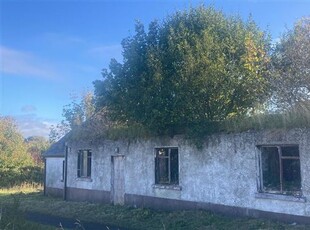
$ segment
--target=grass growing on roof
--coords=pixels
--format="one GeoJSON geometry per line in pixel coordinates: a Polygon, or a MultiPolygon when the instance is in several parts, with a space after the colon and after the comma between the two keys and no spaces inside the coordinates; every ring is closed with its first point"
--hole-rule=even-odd
{"type": "Polygon", "coordinates": [[[284,112],[263,113],[259,114],[238,116],[219,121],[207,121],[194,124],[185,124],[174,127],[171,127],[170,132],[160,134],[148,129],[142,125],[137,123],[132,123],[110,122],[106,115],[98,114],[74,130],[70,134],[70,139],[75,140],[94,140],[103,138],[113,140],[121,140],[142,138],[148,138],[156,136],[173,136],[177,134],[182,134],[194,144],[198,146],[202,143],[205,136],[211,135],[217,133],[234,133],[252,130],[256,131],[265,130],[281,129],[304,128],[310,128],[310,105],[305,104],[301,104],[288,111],[284,112]]]}
{"type": "Polygon", "coordinates": [[[304,128],[310,128],[310,112],[305,108],[300,108],[288,112],[282,113],[259,114],[257,115],[240,117],[229,119],[225,121],[221,122],[221,130],[228,132],[241,132],[249,130],[258,130],[281,129],[304,128]]]}

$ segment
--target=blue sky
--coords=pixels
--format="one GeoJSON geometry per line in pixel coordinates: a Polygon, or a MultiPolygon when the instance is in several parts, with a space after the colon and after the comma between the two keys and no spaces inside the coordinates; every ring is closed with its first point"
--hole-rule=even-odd
{"type": "Polygon", "coordinates": [[[129,0],[39,0],[0,0],[0,116],[11,116],[15,118],[20,130],[25,137],[36,135],[48,136],[50,125],[58,123],[61,119],[62,107],[70,102],[72,95],[80,95],[85,92],[93,89],[92,82],[97,79],[101,79],[101,68],[107,68],[111,57],[121,61],[121,40],[127,36],[134,34],[134,28],[135,20],[140,20],[146,25],[154,19],[162,20],[170,13],[203,3],[207,5],[213,5],[216,9],[223,10],[227,15],[238,14],[245,19],[251,14],[254,19],[261,29],[269,31],[275,41],[288,28],[292,27],[294,22],[301,17],[310,15],[310,0],[238,0],[214,1],[141,0],[137,1],[129,0]]]}

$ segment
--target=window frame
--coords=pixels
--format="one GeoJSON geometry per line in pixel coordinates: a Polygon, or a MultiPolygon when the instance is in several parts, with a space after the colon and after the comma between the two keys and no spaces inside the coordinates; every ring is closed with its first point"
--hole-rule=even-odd
{"type": "Polygon", "coordinates": [[[272,145],[258,145],[257,147],[259,150],[259,155],[258,159],[259,159],[258,165],[259,169],[259,182],[258,189],[259,193],[263,193],[273,195],[280,195],[301,197],[302,195],[302,186],[301,169],[300,154],[299,145],[297,144],[276,144],[272,145]],[[266,190],[264,186],[263,159],[263,148],[276,148],[279,159],[279,190],[266,190]],[[297,190],[291,190],[289,191],[284,189],[284,160],[298,160],[299,162],[299,178],[298,183],[300,183],[300,188],[297,192],[297,190]],[[297,147],[298,151],[298,156],[283,156],[282,152],[284,147],[297,147]]]}
{"type": "Polygon", "coordinates": [[[155,182],[155,184],[153,184],[157,187],[160,186],[164,186],[166,189],[166,186],[179,186],[179,176],[180,172],[179,167],[179,148],[174,146],[163,146],[159,147],[155,147],[154,150],[154,161],[155,165],[154,170],[155,178],[154,176],[155,182]],[[162,182],[158,176],[159,175],[158,170],[158,159],[167,159],[168,163],[168,182],[162,182]],[[177,170],[176,173],[175,171],[177,178],[175,182],[172,178],[172,169],[171,171],[172,165],[170,164],[174,163],[171,161],[171,150],[177,150],[177,161],[173,161],[178,163],[177,164],[177,165],[173,167],[178,169],[177,170]],[[162,149],[164,149],[168,151],[168,155],[166,156],[158,156],[158,152],[162,149]]]}
{"type": "Polygon", "coordinates": [[[91,149],[80,149],[82,150],[78,150],[77,165],[77,178],[91,178],[92,164],[92,153],[91,149]]]}

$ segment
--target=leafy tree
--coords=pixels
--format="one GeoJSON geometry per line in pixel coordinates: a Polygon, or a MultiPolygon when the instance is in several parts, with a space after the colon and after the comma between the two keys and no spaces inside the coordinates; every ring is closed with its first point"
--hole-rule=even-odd
{"type": "Polygon", "coordinates": [[[50,127],[49,140],[50,143],[54,143],[61,139],[64,136],[70,131],[70,129],[67,123],[65,123],[65,120],[62,120],[61,123],[59,123],[50,127]]]}
{"type": "Polygon", "coordinates": [[[42,154],[48,149],[50,145],[48,141],[43,137],[39,136],[32,136],[25,139],[25,142],[28,154],[29,154],[32,156],[33,160],[37,166],[43,167],[43,161],[42,154]]]}
{"type": "Polygon", "coordinates": [[[297,105],[303,104],[307,104],[307,102],[310,98],[310,17],[305,17],[296,22],[293,29],[288,30],[281,38],[280,42],[276,45],[275,50],[272,56],[272,61],[274,69],[273,73],[276,79],[273,81],[274,93],[274,98],[277,106],[283,109],[291,108],[297,105]]]}
{"type": "Polygon", "coordinates": [[[51,127],[49,138],[50,142],[52,143],[58,140],[71,130],[76,128],[78,127],[95,113],[95,108],[93,100],[93,95],[90,91],[82,95],[81,101],[77,101],[77,97],[73,98],[71,103],[64,106],[62,115],[64,118],[61,122],[61,123],[51,127]]]}
{"type": "Polygon", "coordinates": [[[24,179],[26,176],[25,168],[29,169],[34,166],[31,155],[27,153],[26,148],[24,144],[24,139],[20,133],[18,132],[17,127],[13,119],[9,117],[0,117],[0,186],[7,186],[11,184],[17,183],[24,179]]]}
{"type": "Polygon", "coordinates": [[[142,23],[136,22],[135,35],[122,40],[123,54],[123,64],[112,59],[108,70],[103,70],[103,80],[94,81],[96,104],[97,108],[107,107],[113,119],[129,123],[139,123],[150,129],[160,133],[172,132],[181,127],[208,121],[220,121],[237,115],[244,114],[266,99],[269,91],[268,66],[269,39],[265,33],[259,30],[255,23],[250,19],[244,23],[239,17],[229,17],[214,9],[202,7],[192,8],[187,11],[178,12],[168,17],[161,23],[155,21],[151,22],[146,33],[142,23]]]}

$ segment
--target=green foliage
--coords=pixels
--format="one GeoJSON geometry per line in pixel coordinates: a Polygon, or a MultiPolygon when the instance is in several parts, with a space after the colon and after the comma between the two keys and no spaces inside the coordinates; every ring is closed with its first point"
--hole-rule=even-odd
{"type": "Polygon", "coordinates": [[[283,34],[280,41],[276,46],[272,56],[273,70],[273,74],[275,78],[273,82],[274,94],[274,99],[277,107],[285,110],[295,106],[296,103],[303,102],[310,99],[310,26],[310,17],[306,17],[297,21],[292,29],[283,34]]]}
{"type": "Polygon", "coordinates": [[[106,131],[105,136],[107,138],[113,140],[124,139],[128,139],[145,138],[150,137],[155,135],[156,134],[152,133],[143,126],[139,124],[131,124],[130,126],[127,124],[119,124],[111,127],[106,131]]]}
{"type": "Polygon", "coordinates": [[[129,125],[125,123],[119,122],[112,122],[109,118],[107,111],[103,109],[95,114],[89,119],[84,122],[81,126],[75,128],[74,132],[72,132],[67,136],[72,140],[94,140],[104,138],[112,140],[123,139],[127,139],[132,140],[138,138],[144,138],[156,135],[145,128],[145,127],[140,124],[136,123],[129,125]]]}
{"type": "Polygon", "coordinates": [[[32,156],[33,160],[37,166],[39,166],[43,168],[43,153],[49,148],[50,144],[44,137],[36,136],[32,136],[25,139],[25,143],[27,150],[28,154],[29,154],[32,156]]]}
{"type": "Polygon", "coordinates": [[[35,183],[42,184],[43,182],[43,169],[42,167],[34,166],[26,166],[16,169],[9,168],[5,168],[5,166],[4,166],[0,168],[0,175],[1,179],[0,183],[0,187],[12,187],[23,184],[24,183],[35,183]]]}
{"type": "Polygon", "coordinates": [[[111,60],[109,70],[103,70],[104,80],[98,80],[94,82],[96,104],[97,108],[107,107],[113,119],[127,124],[138,123],[159,134],[173,134],[194,124],[205,122],[221,121],[234,116],[247,113],[249,110],[265,100],[269,92],[269,82],[267,69],[269,61],[268,56],[268,40],[265,34],[259,30],[251,19],[244,23],[239,17],[227,17],[221,12],[203,6],[196,8],[192,8],[187,11],[178,12],[166,18],[163,24],[153,20],[146,33],[143,24],[137,22],[135,35],[122,40],[123,52],[123,64],[119,63],[115,60],[111,60]]]}
{"type": "Polygon", "coordinates": [[[93,116],[95,112],[95,108],[93,100],[93,94],[90,92],[85,92],[87,93],[83,94],[80,101],[77,101],[77,97],[73,97],[72,101],[71,103],[64,106],[62,115],[64,119],[61,122],[61,123],[51,127],[50,133],[49,136],[50,143],[53,143],[57,141],[71,130],[76,129],[81,126],[83,122],[84,122],[88,119],[93,116]]]}
{"type": "Polygon", "coordinates": [[[54,143],[61,139],[64,136],[70,131],[70,128],[67,123],[62,120],[61,123],[55,124],[57,125],[53,125],[50,127],[49,140],[50,144],[54,143]]]}
{"type": "Polygon", "coordinates": [[[18,131],[13,119],[9,117],[0,117],[0,187],[8,187],[20,184],[27,182],[32,183],[30,182],[42,183],[43,179],[43,171],[42,164],[36,165],[31,155],[27,151],[28,145],[24,142],[24,138],[22,136],[18,131]]]}
{"type": "Polygon", "coordinates": [[[301,106],[301,105],[281,113],[280,112],[274,113],[267,113],[254,115],[250,116],[246,116],[229,119],[221,123],[219,131],[220,130],[227,132],[241,132],[251,130],[281,129],[304,128],[310,128],[310,104],[301,106]]]}
{"type": "Polygon", "coordinates": [[[13,119],[6,117],[0,117],[0,186],[8,186],[20,182],[18,181],[23,175],[26,167],[33,167],[34,165],[31,156],[27,153],[26,148],[24,144],[24,140],[22,136],[18,131],[13,119]]]}

